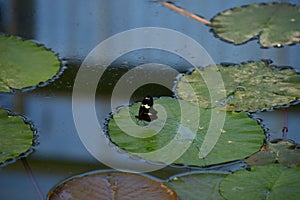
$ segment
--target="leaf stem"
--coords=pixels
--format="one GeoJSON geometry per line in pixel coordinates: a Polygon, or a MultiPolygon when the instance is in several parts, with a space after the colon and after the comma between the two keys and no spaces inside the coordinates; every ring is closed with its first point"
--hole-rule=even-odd
{"type": "Polygon", "coordinates": [[[160,1],[161,5],[162,5],[172,10],[188,17],[205,24],[211,26],[212,24],[211,22],[195,14],[191,13],[168,2],[166,2],[160,1]]]}
{"type": "Polygon", "coordinates": [[[288,125],[288,113],[287,109],[284,109],[284,125],[282,131],[283,135],[282,133],[282,139],[285,140],[287,139],[288,125]]]}
{"type": "Polygon", "coordinates": [[[26,171],[32,183],[34,188],[38,195],[40,200],[41,200],[45,199],[43,197],[43,195],[34,177],[31,169],[26,159],[27,158],[21,158],[21,160],[26,171]]]}

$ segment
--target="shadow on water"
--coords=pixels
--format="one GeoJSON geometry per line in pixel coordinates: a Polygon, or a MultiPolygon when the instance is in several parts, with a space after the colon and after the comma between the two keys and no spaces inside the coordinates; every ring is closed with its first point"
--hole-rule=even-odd
{"type": "MultiPolygon", "coordinates": [[[[14,94],[0,94],[1,106],[25,115],[36,125],[39,135],[39,145],[35,147],[35,151],[27,159],[42,193],[46,195],[53,186],[62,180],[73,175],[92,170],[109,168],[91,156],[78,137],[72,116],[72,90],[75,77],[81,63],[86,56],[98,43],[115,34],[133,28],[149,26],[169,28],[190,36],[202,45],[216,63],[238,63],[250,60],[270,59],[277,65],[292,66],[300,72],[299,44],[285,48],[260,49],[256,39],[243,45],[235,46],[224,42],[214,37],[209,27],[180,15],[163,7],[155,1],[141,0],[122,1],[112,0],[93,0],[89,1],[73,0],[22,1],[12,0],[0,0],[0,31],[6,34],[19,36],[25,39],[31,39],[50,48],[66,62],[66,68],[60,78],[49,84],[23,93],[18,92],[14,94]]],[[[180,72],[187,71],[191,67],[184,59],[166,52],[155,50],[142,50],[129,53],[116,60],[105,73],[98,85],[96,103],[96,107],[99,121],[103,121],[110,111],[110,95],[116,82],[122,75],[135,66],[151,62],[162,63],[171,66],[180,72]]],[[[0,169],[0,199],[39,199],[20,160],[5,167],[0,169]]],[[[270,128],[271,135],[275,138],[281,136],[282,127],[287,124],[289,129],[288,138],[300,142],[299,135],[289,135],[298,131],[299,125],[298,121],[300,113],[299,105],[258,114],[270,128]]],[[[209,19],[219,12],[233,7],[253,3],[270,2],[272,1],[246,0],[236,2],[219,0],[215,1],[200,2],[196,0],[174,2],[180,6],[209,19]]],[[[173,96],[172,92],[166,88],[155,85],[147,85],[138,90],[132,97],[131,101],[137,101],[147,94],[155,96],[173,96]]],[[[166,179],[171,175],[188,170],[183,168],[169,168],[151,173],[159,178],[166,179]]],[[[293,3],[298,1],[287,1],[293,3]]]]}

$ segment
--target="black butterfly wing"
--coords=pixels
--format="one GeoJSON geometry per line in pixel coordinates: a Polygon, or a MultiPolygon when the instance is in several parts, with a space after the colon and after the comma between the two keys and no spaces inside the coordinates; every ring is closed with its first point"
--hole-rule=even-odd
{"type": "Polygon", "coordinates": [[[147,95],[148,96],[145,96],[139,109],[138,117],[137,115],[136,118],[140,119],[138,120],[143,120],[149,122],[155,119],[157,119],[156,113],[158,113],[152,108],[153,104],[153,98],[151,96],[147,95]]]}
{"type": "Polygon", "coordinates": [[[151,96],[147,95],[148,96],[145,96],[142,102],[142,105],[147,105],[151,107],[153,106],[153,98],[151,96]]]}

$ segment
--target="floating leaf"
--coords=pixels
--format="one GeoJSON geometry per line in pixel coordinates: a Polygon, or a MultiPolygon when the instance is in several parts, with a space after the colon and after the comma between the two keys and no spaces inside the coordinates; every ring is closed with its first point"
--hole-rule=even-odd
{"type": "MultiPolygon", "coordinates": [[[[136,127],[131,125],[131,119],[124,113],[128,112],[128,108],[124,108],[114,115],[108,124],[109,134],[112,142],[116,144],[121,148],[129,152],[150,160],[163,162],[167,164],[165,160],[172,159],[176,155],[183,155],[174,162],[178,164],[204,166],[227,162],[244,158],[259,150],[265,137],[262,128],[258,125],[256,121],[248,117],[248,115],[242,112],[240,113],[230,112],[226,113],[226,118],[223,130],[216,130],[222,132],[211,152],[203,158],[200,156],[200,150],[205,139],[208,129],[210,123],[220,123],[215,121],[211,121],[211,109],[200,109],[200,116],[197,116],[200,120],[196,135],[191,139],[187,149],[181,148],[182,140],[178,139],[178,133],[181,130],[182,137],[186,139],[193,134],[186,130],[182,130],[182,125],[180,121],[180,108],[176,99],[168,98],[161,98],[154,101],[154,105],[159,104],[166,110],[167,118],[162,129],[159,122],[160,118],[159,116],[162,112],[162,109],[157,109],[158,114],[158,120],[154,120],[152,125],[153,129],[160,130],[157,134],[153,134],[148,125],[144,126],[145,131],[136,133],[136,136],[131,136],[136,132],[136,127]],[[168,151],[161,151],[172,143],[174,146],[168,151]],[[123,130],[115,123],[117,119],[122,125],[123,130]],[[144,137],[137,137],[138,133],[144,137]],[[181,154],[175,154],[180,151],[181,154]],[[160,153],[155,154],[156,151],[160,153]]],[[[189,110],[191,118],[185,120],[194,121],[197,119],[193,105],[189,110]]],[[[130,111],[134,116],[138,111],[139,104],[137,104],[130,107],[130,111]]],[[[142,125],[144,122],[136,122],[142,125]]],[[[213,131],[212,135],[218,134],[213,131]]]]}
{"type": "Polygon", "coordinates": [[[283,140],[276,143],[267,143],[264,149],[259,152],[256,153],[247,159],[246,158],[246,162],[250,165],[264,165],[277,162],[288,167],[291,167],[300,165],[300,149],[293,143],[292,142],[283,140]]]}
{"type": "Polygon", "coordinates": [[[33,132],[29,126],[25,124],[23,120],[20,117],[16,116],[8,116],[7,112],[1,108],[0,113],[0,164],[4,163],[5,161],[17,158],[24,153],[28,152],[31,148],[34,135],[33,132]]]}
{"type": "Polygon", "coordinates": [[[222,195],[227,199],[243,199],[247,200],[260,199],[280,200],[285,199],[298,199],[300,194],[300,180],[300,168],[286,168],[278,164],[266,165],[268,166],[253,167],[250,171],[244,170],[231,174],[224,178],[220,185],[220,191],[222,195]]]}
{"type": "Polygon", "coordinates": [[[60,200],[79,199],[92,200],[96,199],[135,200],[145,199],[143,200],[152,199],[164,199],[168,200],[174,199],[178,199],[176,193],[165,185],[160,182],[154,180],[147,177],[135,174],[116,172],[92,172],[94,173],[85,174],[72,178],[60,184],[52,191],[48,195],[47,200],[60,200]]]}
{"type": "Polygon", "coordinates": [[[30,86],[37,85],[39,82],[46,81],[56,74],[60,66],[60,63],[58,59],[53,53],[52,51],[47,50],[42,46],[38,46],[37,44],[30,41],[24,41],[20,39],[13,37],[6,37],[0,34],[0,92],[9,92],[10,88],[19,89],[30,86]]]}
{"type": "Polygon", "coordinates": [[[196,174],[195,173],[191,174],[182,176],[178,176],[174,178],[167,183],[166,184],[176,191],[176,192],[180,199],[189,200],[210,199],[219,200],[223,200],[224,198],[220,195],[219,191],[219,187],[220,183],[227,175],[228,174],[208,173],[200,173],[196,174]]]}
{"type": "Polygon", "coordinates": [[[237,44],[241,44],[246,42],[249,40],[259,36],[261,46],[266,47],[271,47],[273,46],[280,47],[284,45],[288,45],[300,42],[300,6],[295,6],[285,3],[270,3],[268,4],[251,4],[246,6],[233,8],[219,14],[212,19],[212,30],[216,35],[225,40],[237,44]]]}
{"type": "MultiPolygon", "coordinates": [[[[218,70],[221,74],[223,79],[226,91],[227,97],[226,99],[220,99],[219,104],[225,104],[228,111],[254,111],[260,109],[268,109],[272,107],[287,104],[300,98],[300,75],[296,73],[293,69],[286,69],[280,70],[280,68],[269,66],[267,62],[251,62],[237,66],[226,66],[218,65],[218,70]]],[[[211,106],[209,93],[205,82],[202,77],[210,73],[211,70],[215,70],[215,67],[208,66],[201,70],[195,70],[191,75],[187,75],[180,79],[176,89],[179,97],[191,102],[195,101],[185,91],[186,85],[191,84],[196,93],[200,107],[206,108],[211,106]]],[[[213,90],[217,90],[221,87],[217,86],[209,89],[213,90]]]]}

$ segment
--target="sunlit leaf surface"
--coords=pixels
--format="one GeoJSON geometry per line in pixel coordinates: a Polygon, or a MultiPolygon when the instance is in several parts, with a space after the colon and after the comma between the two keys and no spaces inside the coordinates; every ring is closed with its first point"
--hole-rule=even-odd
{"type": "MultiPolygon", "coordinates": [[[[287,104],[300,98],[300,75],[296,73],[293,69],[285,69],[281,70],[280,68],[269,66],[268,62],[249,62],[249,63],[233,66],[226,66],[218,65],[218,71],[221,73],[227,95],[226,99],[220,99],[216,104],[212,105],[211,104],[210,94],[202,77],[211,72],[210,71],[216,69],[209,66],[200,71],[196,69],[191,75],[187,75],[180,79],[176,89],[179,97],[192,102],[196,100],[191,98],[189,93],[186,93],[186,85],[191,84],[196,93],[200,107],[223,106],[225,105],[227,110],[232,111],[253,111],[261,109],[268,109],[274,106],[278,106],[287,104]]],[[[217,86],[211,90],[217,90],[221,87],[217,86]]]]}
{"type": "MultiPolygon", "coordinates": [[[[211,121],[211,109],[200,109],[200,121],[196,135],[189,145],[187,150],[181,149],[182,140],[179,139],[178,132],[180,125],[180,108],[176,99],[168,98],[161,98],[154,101],[154,104],[160,104],[166,110],[167,116],[166,122],[161,130],[154,136],[151,129],[147,127],[147,123],[142,121],[137,121],[134,117],[128,118],[125,114],[129,108],[122,108],[118,113],[114,114],[108,125],[109,135],[113,143],[117,144],[121,148],[129,152],[140,156],[146,159],[163,162],[176,155],[177,151],[182,151],[182,156],[176,159],[174,163],[186,165],[192,165],[203,166],[227,162],[244,158],[251,155],[255,152],[259,151],[265,137],[262,128],[258,125],[256,121],[248,117],[246,113],[240,113],[230,112],[226,113],[226,118],[224,126],[222,130],[218,130],[221,134],[211,152],[202,159],[200,155],[200,149],[207,133],[209,124],[219,122],[211,121]],[[137,128],[130,124],[131,119],[145,128],[139,133],[143,138],[129,135],[135,133],[137,128]],[[163,151],[157,154],[153,157],[149,157],[147,153],[159,152],[172,142],[175,144],[169,151],[163,151]],[[120,121],[123,127],[125,126],[126,131],[122,130],[116,123],[116,120],[120,121]]],[[[133,116],[138,112],[139,104],[130,107],[130,112],[133,116]]],[[[186,130],[182,130],[182,138],[188,138],[190,133],[186,130]]],[[[186,120],[195,120],[194,111],[193,106],[189,111],[192,118],[186,120]]],[[[158,129],[161,127],[156,127],[160,119],[157,119],[150,123],[158,129]]],[[[161,109],[157,109],[158,115],[163,111],[161,109]]],[[[217,134],[215,131],[209,134],[217,134]]]]}

